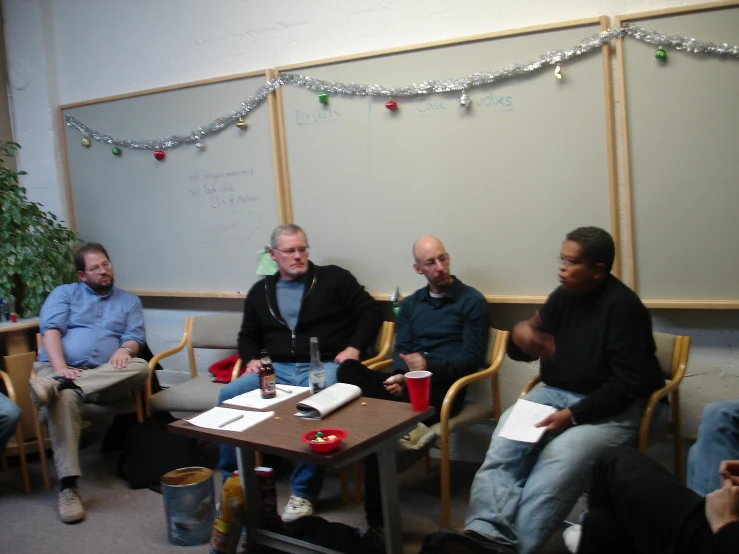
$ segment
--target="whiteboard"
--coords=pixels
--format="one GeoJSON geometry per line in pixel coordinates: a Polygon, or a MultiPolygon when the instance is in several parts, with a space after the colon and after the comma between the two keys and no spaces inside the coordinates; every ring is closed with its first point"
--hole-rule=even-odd
{"type": "MultiPolygon", "coordinates": [[[[120,158],[111,154],[111,146],[93,140],[90,148],[83,148],[79,131],[69,126],[64,129],[71,196],[76,229],[83,240],[99,242],[106,246],[115,267],[117,285],[123,288],[158,293],[182,291],[235,293],[249,288],[256,280],[257,251],[268,242],[270,232],[277,225],[278,213],[269,108],[265,102],[247,115],[248,128],[244,131],[232,126],[202,140],[206,147],[201,150],[189,145],[167,150],[164,161],[156,161],[152,152],[124,149],[120,158]]],[[[265,82],[265,73],[191,86],[62,108],[62,115],[70,114],[89,127],[118,138],[151,139],[186,133],[235,110],[265,82]]]]}
{"type": "MultiPolygon", "coordinates": [[[[318,263],[335,263],[350,269],[372,293],[390,293],[398,285],[406,295],[425,283],[412,269],[411,243],[422,234],[434,234],[443,240],[451,256],[453,274],[488,295],[516,297],[548,294],[556,286],[557,258],[565,233],[585,224],[611,229],[606,118],[607,107],[602,55],[598,51],[563,65],[564,80],[555,80],[554,69],[468,91],[473,104],[469,110],[458,107],[459,92],[413,99],[395,98],[400,108],[394,113],[383,107],[388,98],[331,96],[327,105],[320,104],[314,92],[289,86],[282,89],[286,146],[294,220],[308,232],[312,259],[318,263]]],[[[448,79],[537,60],[542,53],[577,46],[584,38],[600,31],[598,19],[579,25],[347,60],[277,69],[335,81],[400,86],[432,79],[448,79]]]]}
{"type": "MultiPolygon", "coordinates": [[[[739,158],[735,149],[739,141],[739,60],[696,56],[668,49],[666,64],[654,58],[655,46],[624,38],[623,59],[628,129],[636,285],[640,296],[648,300],[704,301],[718,300],[739,301],[739,250],[736,245],[739,229],[737,210],[739,203],[739,158]]],[[[728,8],[627,21],[662,33],[693,37],[697,40],[739,44],[739,5],[728,8]]]]}

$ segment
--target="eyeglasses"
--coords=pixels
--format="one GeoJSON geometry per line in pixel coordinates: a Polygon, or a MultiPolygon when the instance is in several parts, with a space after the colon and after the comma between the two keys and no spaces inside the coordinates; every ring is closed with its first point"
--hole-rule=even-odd
{"type": "Polygon", "coordinates": [[[564,258],[560,256],[556,258],[557,261],[559,265],[564,265],[568,267],[573,267],[571,266],[579,265],[585,263],[584,261],[570,259],[568,258],[564,258]]]}
{"type": "Polygon", "coordinates": [[[304,247],[292,248],[286,249],[272,248],[278,251],[289,256],[293,256],[296,252],[302,255],[309,253],[309,245],[304,247]]]}
{"type": "Polygon", "coordinates": [[[99,274],[103,272],[105,270],[109,270],[112,268],[112,264],[108,262],[105,262],[99,266],[95,266],[84,271],[94,274],[99,274]]]}
{"type": "Polygon", "coordinates": [[[429,269],[433,267],[439,262],[442,264],[446,264],[450,260],[449,255],[445,253],[434,259],[422,261],[420,265],[425,268],[429,269]]]}

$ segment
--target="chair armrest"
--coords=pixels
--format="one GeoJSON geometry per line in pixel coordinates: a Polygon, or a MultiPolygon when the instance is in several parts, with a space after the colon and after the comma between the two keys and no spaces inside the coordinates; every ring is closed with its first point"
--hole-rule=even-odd
{"type": "Polygon", "coordinates": [[[382,361],[375,363],[371,365],[367,365],[367,362],[362,362],[371,370],[385,370],[389,368],[392,364],[392,359],[387,359],[382,361]]]}
{"type": "Polygon", "coordinates": [[[161,360],[166,358],[179,352],[185,348],[187,344],[192,324],[192,316],[187,316],[185,323],[185,330],[179,344],[172,348],[159,353],[152,357],[148,364],[149,366],[149,375],[144,387],[144,397],[145,417],[151,416],[150,399],[152,395],[152,379],[156,366],[161,360]]]}
{"type": "Polygon", "coordinates": [[[521,398],[527,393],[533,389],[537,384],[541,382],[542,379],[540,374],[537,374],[528,381],[524,387],[518,397],[521,398]]]}
{"type": "Polygon", "coordinates": [[[8,398],[13,402],[16,403],[16,397],[14,388],[11,380],[9,375],[4,371],[0,370],[0,378],[3,382],[6,390],[8,398]]]}
{"type": "Polygon", "coordinates": [[[394,334],[395,323],[387,321],[382,323],[380,347],[377,354],[373,357],[362,362],[364,364],[368,367],[373,364],[388,359],[392,349],[394,334]]]}
{"type": "MultiPolygon", "coordinates": [[[[442,405],[440,417],[441,436],[445,437],[448,436],[448,428],[451,410],[454,401],[459,393],[470,384],[488,378],[497,379],[497,374],[504,361],[509,332],[505,331],[499,331],[497,335],[491,364],[488,368],[463,377],[459,379],[450,387],[445,396],[442,405]]],[[[495,399],[495,403],[499,405],[499,395],[495,399]]],[[[499,411],[499,406],[495,409],[499,411]]]]}
{"type": "MultiPolygon", "coordinates": [[[[668,384],[662,388],[652,393],[645,406],[640,424],[638,444],[639,451],[645,452],[648,445],[648,434],[654,410],[658,402],[664,397],[677,389],[684,377],[687,366],[687,353],[685,353],[680,362],[676,372],[668,384]]],[[[682,346],[686,351],[688,346],[682,346]]],[[[674,440],[678,440],[677,436],[674,440]]]]}
{"type": "Polygon", "coordinates": [[[369,367],[380,362],[388,360],[387,359],[387,355],[382,353],[380,353],[375,356],[366,360],[363,360],[361,363],[368,367],[369,367]]]}
{"type": "Polygon", "coordinates": [[[235,380],[239,377],[239,373],[243,365],[243,361],[239,358],[236,363],[232,371],[231,377],[231,381],[235,380]]]}

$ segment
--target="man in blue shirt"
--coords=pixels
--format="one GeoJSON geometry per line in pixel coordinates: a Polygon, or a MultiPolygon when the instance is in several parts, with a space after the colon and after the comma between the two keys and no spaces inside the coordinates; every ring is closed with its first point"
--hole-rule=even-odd
{"type": "Polygon", "coordinates": [[[136,355],[145,342],[144,320],[141,302],[134,294],[115,287],[113,268],[105,248],[99,243],[88,243],[81,247],[73,258],[80,282],[57,287],[46,300],[40,313],[40,329],[43,345],[34,368],[37,377],[30,382],[30,393],[35,406],[46,411],[55,464],[60,481],[58,505],[60,519],[65,523],[77,523],[86,517],[77,488],[77,479],[81,474],[78,453],[81,423],[81,410],[84,402],[106,403],[120,399],[143,385],[148,377],[148,364],[136,355]]]}

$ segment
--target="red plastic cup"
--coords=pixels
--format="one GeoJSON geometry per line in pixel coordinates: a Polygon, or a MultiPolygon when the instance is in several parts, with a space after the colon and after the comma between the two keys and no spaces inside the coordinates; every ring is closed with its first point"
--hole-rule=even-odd
{"type": "Polygon", "coordinates": [[[427,371],[411,371],[404,374],[406,384],[411,402],[413,411],[423,411],[427,410],[429,406],[431,379],[431,372],[427,371]]]}

